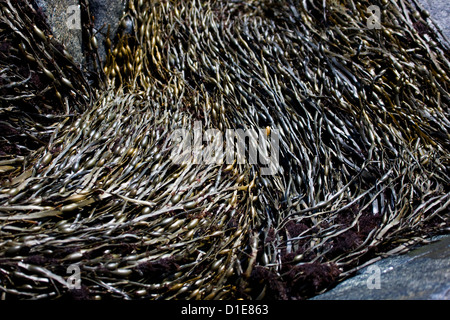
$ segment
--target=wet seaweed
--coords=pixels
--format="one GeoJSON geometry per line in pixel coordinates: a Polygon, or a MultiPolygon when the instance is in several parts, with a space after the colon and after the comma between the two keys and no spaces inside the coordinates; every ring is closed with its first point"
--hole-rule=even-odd
{"type": "MultiPolygon", "coordinates": [[[[414,243],[425,242],[431,235],[448,232],[449,191],[449,43],[416,1],[358,1],[347,1],[130,1],[117,39],[111,39],[102,88],[92,87],[84,93],[93,103],[83,110],[71,99],[68,107],[80,113],[73,121],[60,121],[42,149],[30,153],[22,160],[12,157],[0,164],[4,167],[16,162],[27,162],[5,176],[0,192],[0,288],[4,298],[143,299],[305,299],[323,291],[364,266],[386,256],[405,252],[414,243]],[[192,133],[198,121],[204,129],[264,128],[267,136],[280,132],[279,162],[272,164],[277,174],[262,175],[260,163],[195,163],[193,156],[184,164],[173,162],[173,146],[167,143],[176,129],[186,129],[192,133]],[[367,7],[376,3],[382,10],[381,29],[369,29],[367,7]],[[82,287],[76,291],[66,285],[68,266],[80,267],[82,287]]],[[[9,25],[18,6],[1,0],[2,23],[9,25]]],[[[12,140],[21,129],[6,121],[4,136],[12,140]]],[[[86,81],[72,74],[64,76],[78,89],[86,81]]],[[[26,32],[29,38],[49,41],[43,26],[38,25],[44,34],[26,32]]],[[[7,37],[0,47],[0,54],[19,42],[7,37]]],[[[29,30],[34,24],[20,20],[15,28],[29,30]]],[[[15,152],[12,146],[4,152],[15,152]]]]}

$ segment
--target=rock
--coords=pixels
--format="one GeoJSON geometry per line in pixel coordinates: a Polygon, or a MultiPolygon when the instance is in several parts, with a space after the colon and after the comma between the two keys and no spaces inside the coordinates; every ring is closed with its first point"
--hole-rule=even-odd
{"type": "MultiPolygon", "coordinates": [[[[82,33],[82,22],[79,1],[73,0],[36,0],[34,1],[47,17],[47,21],[56,39],[60,42],[65,45],[66,49],[74,58],[78,64],[85,64],[85,59],[83,54],[82,33]]],[[[106,52],[104,43],[109,24],[111,28],[111,37],[114,37],[118,27],[119,21],[123,14],[127,4],[127,0],[111,0],[107,1],[97,0],[89,0],[90,13],[94,18],[94,32],[99,46],[98,50],[101,62],[106,60],[106,52]]]]}
{"type": "Polygon", "coordinates": [[[448,0],[420,0],[420,2],[424,8],[430,12],[432,18],[436,23],[442,31],[447,38],[450,39],[450,4],[448,0]]]}
{"type": "Polygon", "coordinates": [[[106,56],[105,41],[108,28],[108,24],[110,26],[111,38],[114,38],[118,28],[120,19],[121,19],[127,6],[127,1],[125,0],[103,1],[105,0],[89,0],[91,14],[94,16],[94,30],[99,46],[98,50],[99,56],[101,61],[106,61],[106,56]]]}
{"type": "Polygon", "coordinates": [[[34,1],[47,17],[47,21],[54,36],[58,41],[64,45],[66,49],[73,57],[78,64],[82,64],[85,62],[82,49],[82,38],[81,21],[80,6],[77,0],[36,0],[34,1]]]}
{"type": "Polygon", "coordinates": [[[312,300],[422,300],[450,300],[450,234],[440,238],[437,242],[417,248],[404,255],[386,258],[375,263],[359,271],[357,275],[343,282],[331,290],[325,293],[312,298],[312,300]]]}

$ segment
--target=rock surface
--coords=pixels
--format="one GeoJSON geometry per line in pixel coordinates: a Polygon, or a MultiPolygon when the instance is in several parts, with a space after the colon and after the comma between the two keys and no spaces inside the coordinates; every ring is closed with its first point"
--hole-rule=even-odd
{"type": "Polygon", "coordinates": [[[36,3],[47,17],[47,21],[55,38],[64,45],[66,49],[72,56],[76,62],[80,64],[84,63],[84,59],[82,49],[82,42],[81,19],[79,2],[75,0],[35,0],[36,3]]]}
{"type": "Polygon", "coordinates": [[[446,37],[450,40],[450,2],[447,0],[420,0],[424,8],[431,13],[431,17],[436,23],[442,31],[446,37]]]}
{"type": "MultiPolygon", "coordinates": [[[[82,64],[85,62],[83,54],[81,19],[79,0],[34,0],[47,17],[51,29],[57,40],[65,45],[66,49],[74,58],[77,63],[82,64]]],[[[104,42],[109,24],[111,28],[111,37],[115,35],[121,18],[126,7],[127,0],[90,0],[89,3],[91,14],[94,18],[94,32],[98,42],[99,46],[98,50],[100,58],[103,62],[106,58],[106,52],[104,42]]]]}
{"type": "Polygon", "coordinates": [[[99,44],[98,53],[101,61],[105,61],[106,59],[105,41],[109,24],[110,30],[112,36],[116,34],[120,20],[123,15],[127,2],[126,0],[115,0],[111,1],[97,0],[89,0],[91,13],[95,17],[94,24],[94,31],[99,44]]]}
{"type": "Polygon", "coordinates": [[[331,290],[321,295],[312,298],[312,300],[425,300],[450,300],[450,235],[441,237],[438,241],[431,244],[420,247],[406,254],[392,257],[381,260],[367,267],[360,270],[357,275],[343,282],[331,290]]]}

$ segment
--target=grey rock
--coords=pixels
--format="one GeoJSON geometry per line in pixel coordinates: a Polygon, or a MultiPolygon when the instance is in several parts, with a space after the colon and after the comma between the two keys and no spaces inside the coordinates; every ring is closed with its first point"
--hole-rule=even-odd
{"type": "Polygon", "coordinates": [[[437,242],[417,248],[404,255],[386,258],[362,269],[353,277],[346,280],[331,290],[325,293],[315,297],[311,300],[450,300],[450,234],[440,238],[437,242]]]}
{"type": "Polygon", "coordinates": [[[127,6],[128,1],[124,0],[105,1],[103,0],[93,0],[89,1],[91,13],[95,17],[94,24],[94,30],[99,45],[98,52],[101,61],[106,61],[106,52],[105,43],[108,27],[109,25],[111,33],[109,37],[114,38],[118,28],[120,19],[121,19],[127,6]]]}
{"type": "MultiPolygon", "coordinates": [[[[82,25],[80,5],[79,0],[35,0],[36,3],[47,17],[47,21],[55,38],[65,46],[67,50],[78,64],[85,64],[85,59],[83,54],[82,31],[81,27],[82,25]]],[[[111,31],[111,38],[115,36],[119,23],[127,4],[127,0],[111,0],[107,1],[101,0],[90,0],[89,3],[91,14],[94,18],[94,32],[99,46],[98,50],[101,62],[106,60],[106,52],[104,43],[109,24],[111,31]]]]}
{"type": "Polygon", "coordinates": [[[450,39],[450,2],[447,0],[420,0],[420,2],[424,8],[430,12],[432,20],[434,20],[438,26],[442,31],[447,38],[450,39]]]}
{"type": "Polygon", "coordinates": [[[78,64],[82,64],[85,62],[82,49],[82,40],[81,19],[79,2],[75,0],[35,0],[36,3],[47,17],[47,21],[55,38],[64,45],[67,50],[78,64]]]}

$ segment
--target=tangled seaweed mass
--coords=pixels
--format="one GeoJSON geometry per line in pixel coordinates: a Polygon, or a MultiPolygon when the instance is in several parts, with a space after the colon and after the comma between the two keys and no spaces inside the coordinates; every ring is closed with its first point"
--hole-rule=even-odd
{"type": "Polygon", "coordinates": [[[106,39],[109,55],[103,66],[95,56],[96,36],[88,35],[92,73],[83,72],[51,35],[38,8],[25,1],[2,0],[0,23],[1,156],[0,221],[0,290],[2,299],[82,298],[87,299],[305,299],[327,289],[363,266],[388,255],[401,253],[432,235],[448,232],[450,135],[449,106],[449,44],[417,2],[404,0],[362,1],[136,1],[130,0],[116,39],[106,39]],[[173,163],[169,138],[177,128],[192,131],[199,120],[204,130],[265,128],[268,137],[279,131],[279,156],[275,175],[263,175],[258,163],[173,163]],[[371,4],[380,7],[381,28],[369,26],[371,4]],[[80,270],[80,287],[67,286],[71,267],[80,270]]]}

